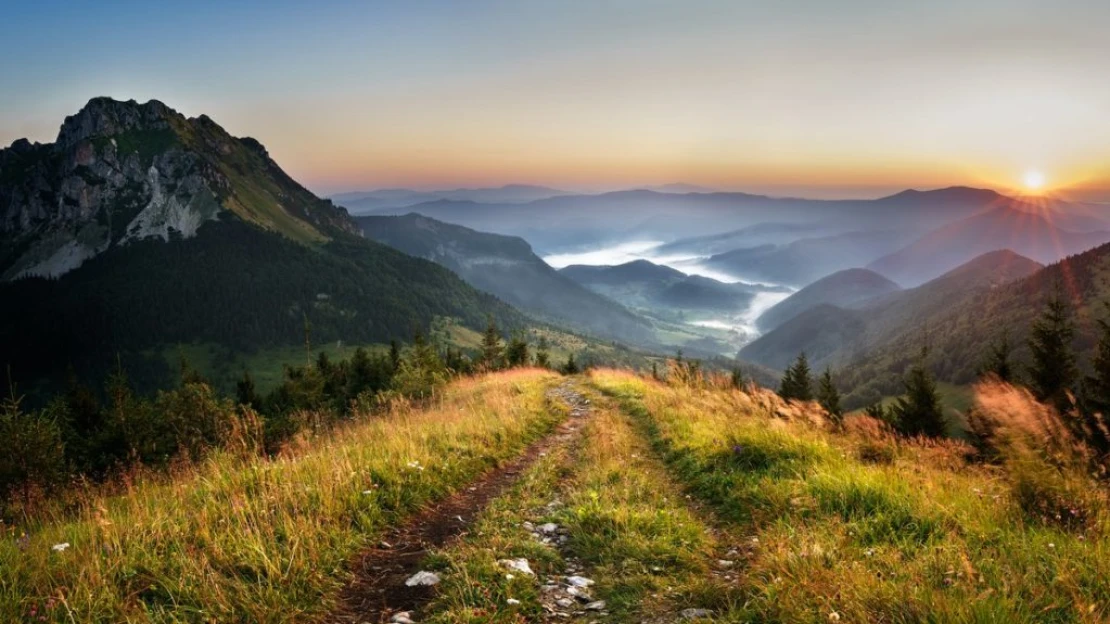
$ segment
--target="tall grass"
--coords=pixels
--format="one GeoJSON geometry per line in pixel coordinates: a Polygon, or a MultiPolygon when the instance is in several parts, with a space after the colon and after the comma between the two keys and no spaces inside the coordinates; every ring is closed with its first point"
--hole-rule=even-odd
{"type": "Polygon", "coordinates": [[[865,418],[849,418],[842,432],[819,423],[803,405],[781,405],[768,394],[662,384],[615,371],[594,371],[591,378],[596,387],[618,398],[627,411],[645,422],[675,473],[693,495],[712,504],[748,538],[743,587],[747,598],[740,621],[828,622],[1095,622],[1110,619],[1110,540],[1099,521],[1080,532],[1058,524],[1032,521],[1013,486],[1013,465],[983,465],[968,460],[973,451],[962,443],[899,440],[889,436],[881,424],[865,418]]]}
{"type": "MultiPolygon", "coordinates": [[[[674,621],[685,608],[712,608],[719,616],[734,606],[728,586],[709,573],[728,549],[692,510],[642,437],[632,427],[627,417],[603,402],[593,401],[594,413],[572,449],[562,448],[544,458],[525,474],[512,492],[491,504],[468,539],[438,555],[446,574],[439,596],[425,614],[430,622],[515,622],[544,620],[542,585],[565,575],[567,562],[574,561],[583,567],[575,571],[597,582],[590,590],[593,598],[605,600],[606,617],[592,613],[580,621],[601,620],[625,622],[674,621]],[[521,526],[527,521],[537,526],[551,521],[567,532],[568,541],[561,547],[541,543],[521,526]],[[496,563],[499,559],[526,557],[538,577],[510,574],[496,563]]],[[[580,607],[562,607],[566,614],[580,607]]]]}
{"type": "Polygon", "coordinates": [[[120,495],[89,492],[77,512],[45,513],[24,526],[8,530],[0,544],[0,621],[105,622],[280,622],[312,620],[328,610],[335,594],[349,578],[346,563],[385,526],[520,452],[524,446],[550,429],[560,416],[546,405],[544,393],[556,377],[547,371],[519,370],[456,382],[435,401],[419,409],[399,403],[388,415],[363,420],[303,444],[301,448],[273,459],[244,459],[241,453],[217,453],[168,479],[141,475],[120,495]]]}

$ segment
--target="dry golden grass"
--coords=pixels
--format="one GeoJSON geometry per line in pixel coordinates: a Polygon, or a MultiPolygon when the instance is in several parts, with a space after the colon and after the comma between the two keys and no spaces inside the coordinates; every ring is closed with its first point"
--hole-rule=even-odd
{"type": "MultiPolygon", "coordinates": [[[[617,371],[594,371],[590,379],[600,389],[617,398],[628,412],[649,423],[655,444],[665,452],[670,467],[692,493],[711,504],[751,540],[742,586],[747,602],[737,621],[848,622],[1099,622],[1110,618],[1110,542],[1100,520],[1081,530],[1051,522],[1032,521],[1015,482],[1034,483],[1025,494],[1039,500],[1062,485],[1070,495],[1081,482],[1088,491],[1100,487],[1088,478],[1070,474],[1061,482],[1041,471],[1021,477],[1014,464],[984,465],[968,461],[972,450],[962,443],[897,440],[875,421],[850,417],[843,432],[821,425],[806,406],[787,406],[759,391],[749,396],[733,390],[660,384],[617,371]]],[[[1039,415],[1029,411],[1008,420],[1043,435],[1039,415]]],[[[1015,411],[1012,395],[984,398],[1000,414],[1015,411]]],[[[1037,466],[1048,466],[1042,455],[1037,466]]]]}
{"type": "Polygon", "coordinates": [[[331,597],[347,580],[346,564],[351,556],[387,524],[463,484],[495,464],[513,456],[553,426],[559,415],[546,407],[544,392],[557,377],[546,371],[519,370],[458,382],[422,409],[401,403],[385,416],[367,417],[273,459],[245,459],[237,453],[218,453],[168,479],[139,475],[123,495],[89,493],[77,514],[46,515],[11,531],[0,544],[0,622],[16,622],[28,619],[61,622],[229,621],[280,622],[311,620],[328,609],[331,597]]]}

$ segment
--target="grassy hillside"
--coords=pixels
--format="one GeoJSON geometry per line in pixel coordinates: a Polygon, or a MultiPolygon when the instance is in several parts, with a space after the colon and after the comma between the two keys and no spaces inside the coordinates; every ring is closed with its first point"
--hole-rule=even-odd
{"type": "MultiPolygon", "coordinates": [[[[598,372],[591,379],[600,389],[616,397],[627,411],[647,423],[653,440],[689,493],[711,506],[740,536],[741,596],[727,621],[847,622],[1098,622],[1110,617],[1110,594],[1104,581],[1110,570],[1103,554],[1110,543],[1106,497],[1089,478],[1061,468],[1059,472],[1033,453],[1001,468],[967,462],[970,449],[957,443],[921,443],[891,439],[866,418],[850,419],[843,434],[828,430],[818,415],[800,406],[784,407],[772,398],[718,390],[665,386],[622,373],[598,372]],[[1038,500],[1026,498],[1031,487],[1044,497],[1063,495],[1086,520],[1081,524],[1042,515],[1038,500]],[[1090,497],[1074,498],[1064,492],[1086,487],[1090,497]],[[1028,473],[1029,461],[1038,461],[1036,473],[1028,473]]],[[[998,409],[998,393],[988,389],[979,399],[987,409],[998,409]]],[[[1008,412],[1042,408],[1020,401],[1008,403],[1008,412]]]]}
{"type": "Polygon", "coordinates": [[[419,410],[401,404],[383,417],[364,415],[337,433],[303,441],[301,447],[273,459],[223,452],[168,479],[134,475],[120,492],[87,490],[76,507],[48,510],[15,528],[15,534],[0,541],[0,566],[5,572],[0,587],[0,622],[35,621],[40,613],[49,622],[96,621],[227,621],[272,622],[309,621],[323,615],[348,577],[347,561],[388,525],[471,480],[490,467],[520,452],[527,443],[548,431],[562,415],[545,407],[544,390],[554,382],[550,372],[518,371],[458,382],[437,400],[419,410]]]}
{"type": "Polygon", "coordinates": [[[559,378],[546,371],[518,370],[457,381],[422,406],[402,403],[372,417],[364,412],[331,434],[308,435],[273,458],[258,457],[247,426],[237,444],[195,465],[182,462],[171,477],[136,473],[118,486],[86,489],[15,523],[0,544],[0,621],[309,622],[359,618],[350,588],[403,601],[415,621],[516,623],[552,617],[573,622],[672,622],[702,617],[724,622],[1103,622],[1109,617],[1110,501],[1076,439],[1044,436],[1059,417],[1010,385],[986,384],[972,390],[979,420],[991,423],[991,461],[961,442],[895,438],[876,421],[857,414],[836,428],[814,404],[787,403],[765,390],[733,390],[726,379],[672,376],[671,384],[616,370],[594,370],[588,377],[559,378]],[[404,574],[362,568],[355,563],[395,548],[380,541],[422,527],[426,520],[456,536],[429,550],[398,550],[404,574]],[[435,587],[409,591],[403,583],[415,569],[437,575],[435,587]],[[476,498],[492,473],[507,485],[488,499],[476,498]],[[477,501],[457,516],[436,514],[467,500],[477,501]]]}

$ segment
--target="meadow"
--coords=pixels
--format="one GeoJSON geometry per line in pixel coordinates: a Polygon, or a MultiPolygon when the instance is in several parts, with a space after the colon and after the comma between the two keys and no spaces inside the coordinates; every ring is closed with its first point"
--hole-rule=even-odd
{"type": "Polygon", "coordinates": [[[986,463],[961,441],[899,440],[866,416],[850,416],[839,431],[813,405],[783,405],[765,391],[744,392],[694,385],[668,385],[622,372],[596,371],[590,380],[649,428],[651,440],[689,493],[711,505],[733,528],[747,536],[741,585],[744,608],[734,612],[735,621],[823,622],[1098,622],[1110,617],[1110,569],[1104,489],[1070,458],[1077,450],[1060,447],[1054,457],[1043,454],[1048,429],[1037,424],[1046,412],[1023,392],[1000,384],[978,389],[980,406],[995,424],[1001,456],[986,463]]]}
{"type": "Polygon", "coordinates": [[[275,458],[228,450],[216,452],[199,464],[179,466],[170,476],[136,473],[120,487],[89,486],[76,506],[47,508],[18,526],[6,527],[0,549],[0,621],[91,622],[279,622],[319,620],[333,605],[334,597],[350,578],[347,562],[387,526],[521,452],[527,444],[551,430],[562,414],[548,408],[544,393],[557,376],[540,370],[518,370],[458,381],[421,407],[400,401],[386,414],[356,415],[352,423],[316,437],[305,437],[275,458]]]}

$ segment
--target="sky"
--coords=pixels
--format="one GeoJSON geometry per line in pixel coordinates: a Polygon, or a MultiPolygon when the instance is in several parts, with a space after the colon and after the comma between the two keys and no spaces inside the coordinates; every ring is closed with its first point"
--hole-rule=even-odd
{"type": "Polygon", "coordinates": [[[1110,199],[1110,3],[1103,0],[777,0],[591,1],[311,2],[19,2],[4,1],[0,46],[0,145],[22,138],[52,142],[62,120],[94,96],[161,101],[189,116],[207,114],[233,134],[258,138],[288,173],[319,194],[385,187],[447,188],[529,183],[574,190],[604,190],[680,182],[722,189],[813,197],[874,197],[903,189],[966,185],[1018,190],[1031,173],[1042,174],[1047,189],[1087,199],[1110,199]]]}

